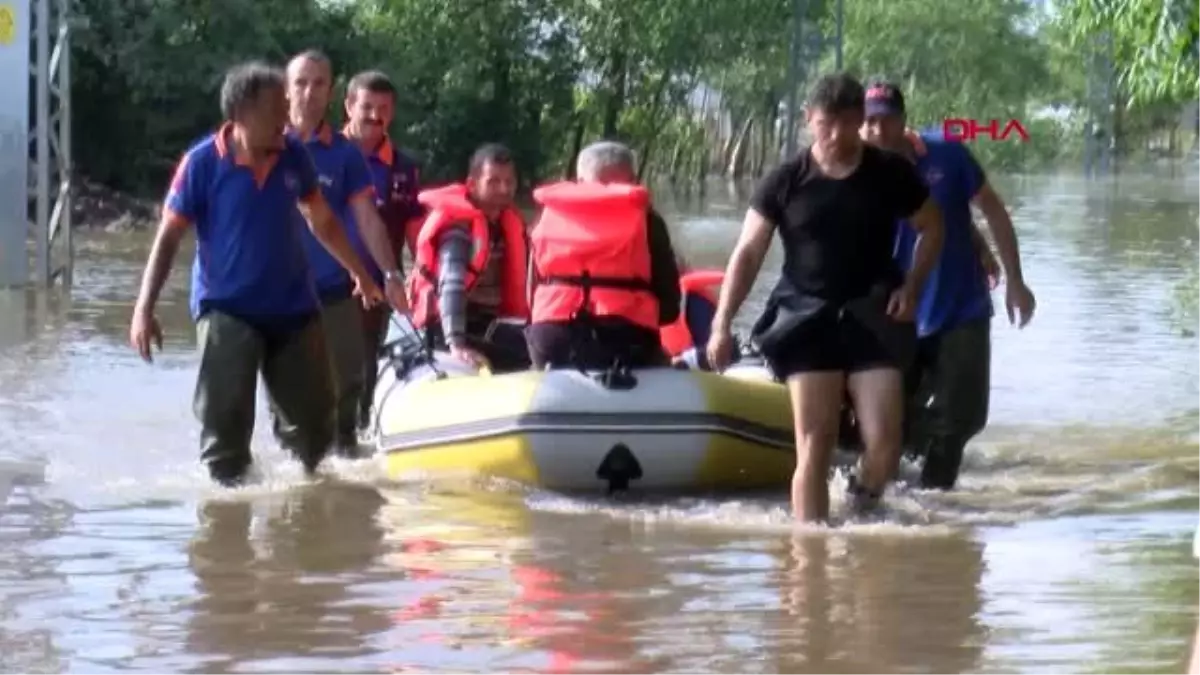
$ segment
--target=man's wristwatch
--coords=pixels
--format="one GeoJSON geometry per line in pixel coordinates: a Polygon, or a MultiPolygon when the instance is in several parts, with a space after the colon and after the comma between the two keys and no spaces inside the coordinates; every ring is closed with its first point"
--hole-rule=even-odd
{"type": "Polygon", "coordinates": [[[403,283],[403,277],[399,270],[394,269],[385,271],[383,275],[385,282],[394,281],[398,283],[403,283]]]}

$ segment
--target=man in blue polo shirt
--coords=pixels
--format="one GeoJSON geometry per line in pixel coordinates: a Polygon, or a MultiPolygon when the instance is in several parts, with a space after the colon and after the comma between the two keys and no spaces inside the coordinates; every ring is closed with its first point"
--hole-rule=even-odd
{"type": "MultiPolygon", "coordinates": [[[[418,165],[413,159],[393,143],[387,134],[395,112],[396,90],[389,78],[380,71],[364,71],[351,78],[348,84],[344,103],[347,123],[342,132],[366,155],[375,188],[376,207],[387,229],[395,262],[403,269],[402,255],[406,242],[411,255],[415,255],[415,235],[426,213],[417,200],[420,184],[418,165]]],[[[387,330],[388,308],[381,306],[365,314],[364,334],[367,355],[376,355],[387,330]]],[[[360,399],[359,414],[359,430],[367,430],[370,423],[378,365],[373,357],[365,364],[363,395],[360,399]]]]}
{"type": "Polygon", "coordinates": [[[251,462],[250,443],[254,421],[257,378],[260,371],[273,406],[296,430],[287,446],[311,474],[327,453],[332,442],[334,415],[332,384],[318,298],[295,214],[298,205],[312,231],[354,278],[354,292],[371,304],[383,297],[319,190],[316,172],[304,146],[286,137],[287,109],[285,76],[280,70],[255,61],[229,70],[221,89],[221,106],[226,124],[192,146],[184,156],[171,183],[132,318],[130,343],[149,362],[153,343],[161,346],[162,333],[154,309],[184,235],[194,228],[198,242],[192,271],[191,310],[196,321],[201,357],[193,408],[201,424],[202,458],[214,480],[229,486],[243,482],[251,462]]]}
{"type": "MultiPolygon", "coordinates": [[[[904,155],[915,163],[944,215],[945,241],[938,262],[927,279],[917,312],[918,346],[916,357],[905,378],[908,400],[906,444],[910,452],[925,457],[920,483],[926,488],[951,489],[957,480],[966,443],[986,426],[990,389],[990,330],[993,311],[987,275],[981,261],[980,240],[972,219],[971,204],[979,207],[989,224],[1006,277],[1006,306],[1009,319],[1023,328],[1033,316],[1036,300],[1023,278],[1017,238],[1007,209],[967,147],[944,138],[940,130],[919,135],[907,131],[903,94],[895,84],[878,80],[867,86],[863,135],[868,142],[904,155]],[[925,407],[932,394],[932,405],[925,407]]],[[[904,268],[910,264],[916,235],[905,221],[897,225],[895,259],[904,268]]]]}
{"type": "MultiPolygon", "coordinates": [[[[366,160],[357,147],[329,125],[325,118],[332,91],[332,64],[322,52],[311,50],[299,54],[290,61],[287,68],[290,121],[289,135],[304,143],[314,160],[323,194],[340,219],[352,244],[366,261],[376,283],[382,284],[390,304],[399,312],[407,311],[404,285],[386,229],[375,208],[375,191],[366,160]]],[[[326,337],[333,360],[337,397],[335,447],[339,455],[357,457],[360,399],[373,395],[374,377],[369,384],[364,381],[367,368],[375,370],[377,344],[368,348],[363,331],[367,316],[382,313],[379,307],[363,308],[351,295],[351,280],[345,269],[328,253],[317,238],[310,234],[304,235],[325,317],[326,337]]],[[[286,436],[291,431],[277,425],[279,433],[286,436]]]]}

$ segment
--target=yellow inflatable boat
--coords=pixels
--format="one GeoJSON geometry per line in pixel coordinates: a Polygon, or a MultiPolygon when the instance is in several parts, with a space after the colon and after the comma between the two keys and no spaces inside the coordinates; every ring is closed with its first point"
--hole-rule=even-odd
{"type": "Polygon", "coordinates": [[[771,380],[762,366],[746,365],[719,374],[670,368],[637,370],[620,377],[566,370],[491,375],[479,373],[447,354],[428,350],[412,330],[393,325],[377,388],[375,442],[392,478],[443,473],[485,475],[564,492],[660,491],[665,492],[757,489],[789,485],[795,462],[791,415],[786,389],[771,380]]]}

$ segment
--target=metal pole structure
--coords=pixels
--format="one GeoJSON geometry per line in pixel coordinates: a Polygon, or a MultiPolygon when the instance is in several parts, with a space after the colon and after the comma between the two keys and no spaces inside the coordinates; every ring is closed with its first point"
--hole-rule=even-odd
{"type": "Polygon", "coordinates": [[[61,239],[62,243],[57,265],[52,267],[49,285],[53,284],[55,277],[62,276],[65,286],[70,287],[73,256],[73,238],[71,230],[71,180],[70,97],[69,0],[52,0],[55,13],[55,40],[49,64],[51,80],[49,91],[55,104],[49,124],[51,149],[53,156],[53,162],[50,188],[54,199],[48,225],[48,247],[53,265],[55,242],[61,239]]]}
{"type": "Polygon", "coordinates": [[[1084,148],[1084,172],[1090,177],[1104,176],[1113,171],[1116,151],[1117,117],[1117,87],[1115,66],[1113,60],[1113,43],[1111,30],[1093,36],[1088,53],[1086,92],[1088,125],[1085,129],[1084,148]]]}
{"type": "Polygon", "coordinates": [[[42,286],[51,287],[59,275],[63,276],[65,286],[72,282],[73,238],[71,230],[71,165],[70,56],[70,17],[68,0],[35,0],[33,7],[35,54],[33,66],[35,105],[33,131],[35,150],[33,159],[35,214],[35,229],[37,240],[37,279],[42,286]],[[56,255],[56,247],[66,249],[56,255]]]}
{"type": "MultiPolygon", "coordinates": [[[[1112,60],[1110,31],[1103,29],[1090,40],[1088,55],[1089,60],[1087,73],[1089,94],[1087,104],[1090,119],[1089,138],[1090,150],[1088,154],[1089,170],[1087,177],[1091,179],[1106,179],[1112,174],[1110,143],[1116,131],[1112,105],[1114,94],[1114,64],[1112,60]]],[[[1101,218],[1099,235],[1106,239],[1111,236],[1111,218],[1101,218]]],[[[1106,195],[1111,196],[1111,191],[1106,191],[1106,195]]]]}
{"type": "Polygon", "coordinates": [[[1114,57],[1114,37],[1113,30],[1105,31],[1104,41],[1105,93],[1105,108],[1109,132],[1107,137],[1108,141],[1104,149],[1104,172],[1108,174],[1117,172],[1119,135],[1121,131],[1119,121],[1121,115],[1117,108],[1119,103],[1118,82],[1114,57]]]}
{"type": "Polygon", "coordinates": [[[844,0],[836,0],[836,41],[835,64],[836,70],[840,72],[843,68],[844,48],[844,0]]]}
{"type": "Polygon", "coordinates": [[[57,47],[61,55],[58,73],[58,84],[57,89],[60,107],[59,128],[60,145],[59,149],[60,183],[59,198],[61,206],[60,226],[63,230],[64,242],[66,250],[63,271],[64,286],[70,288],[73,284],[73,269],[75,258],[73,230],[73,152],[72,133],[73,127],[72,108],[71,49],[70,33],[73,18],[70,12],[71,0],[59,0],[59,18],[60,26],[57,47]]]}
{"type": "Polygon", "coordinates": [[[28,202],[29,180],[29,123],[31,11],[30,0],[0,0],[0,91],[4,92],[0,100],[0,287],[25,286],[29,279],[28,241],[29,233],[28,202]]]}
{"type": "Polygon", "coordinates": [[[36,0],[35,19],[35,107],[36,187],[35,224],[37,240],[37,278],[41,284],[48,286],[51,282],[49,217],[50,213],[50,194],[49,189],[51,161],[50,152],[49,60],[50,56],[50,0],[36,0]]]}
{"type": "Polygon", "coordinates": [[[1095,157],[1096,135],[1099,125],[1094,103],[1095,93],[1094,73],[1096,66],[1096,56],[1093,50],[1088,63],[1088,72],[1085,82],[1085,99],[1088,103],[1087,108],[1087,120],[1084,127],[1083,150],[1083,168],[1085,176],[1092,177],[1095,172],[1095,157]]]}

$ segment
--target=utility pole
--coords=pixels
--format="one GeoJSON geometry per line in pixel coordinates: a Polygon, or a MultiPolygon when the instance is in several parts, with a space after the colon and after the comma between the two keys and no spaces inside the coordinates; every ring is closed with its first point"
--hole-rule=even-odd
{"type": "Polygon", "coordinates": [[[836,0],[836,24],[835,47],[835,66],[837,71],[843,71],[844,41],[844,0],[836,0]]]}
{"type": "Polygon", "coordinates": [[[71,211],[70,0],[0,0],[0,87],[5,92],[0,101],[0,286],[25,286],[29,281],[27,246],[29,231],[29,199],[34,201],[33,223],[37,255],[36,278],[39,284],[50,287],[60,275],[69,287],[73,262],[71,211]]]}
{"type": "Polygon", "coordinates": [[[801,72],[801,56],[803,49],[804,16],[806,7],[806,0],[792,0],[793,20],[786,81],[787,93],[784,117],[784,157],[791,157],[796,151],[796,129],[798,117],[798,91],[802,79],[801,72]]]}
{"type": "Polygon", "coordinates": [[[1088,177],[1103,176],[1110,172],[1115,153],[1116,141],[1116,78],[1112,55],[1112,35],[1109,30],[1091,39],[1086,87],[1088,125],[1084,128],[1084,172],[1088,177]]]}

